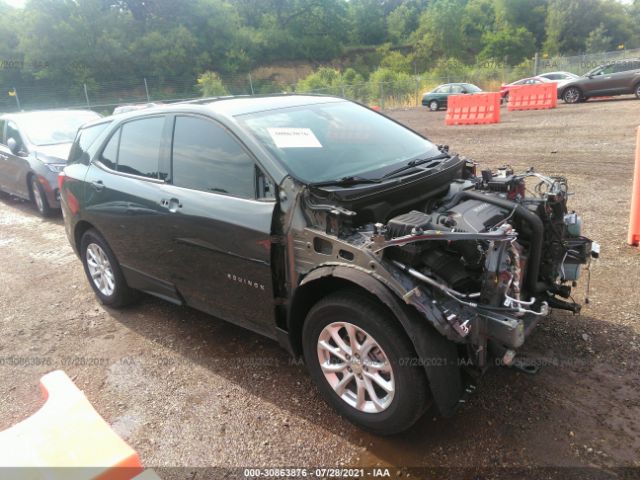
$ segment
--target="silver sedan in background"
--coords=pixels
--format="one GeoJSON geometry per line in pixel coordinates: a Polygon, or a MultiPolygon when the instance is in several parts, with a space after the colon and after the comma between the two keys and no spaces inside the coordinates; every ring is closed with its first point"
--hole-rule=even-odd
{"type": "Polygon", "coordinates": [[[60,208],[57,176],[65,165],[78,128],[85,123],[98,119],[101,115],[88,110],[50,110],[21,113],[5,114],[0,116],[0,190],[33,202],[40,214],[45,217],[60,208]]]}

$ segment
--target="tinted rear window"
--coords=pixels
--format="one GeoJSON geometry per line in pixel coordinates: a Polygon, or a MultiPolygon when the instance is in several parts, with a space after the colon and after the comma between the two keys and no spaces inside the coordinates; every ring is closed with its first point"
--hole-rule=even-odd
{"type": "Polygon", "coordinates": [[[85,128],[79,130],[69,155],[68,163],[75,163],[77,162],[88,163],[88,156],[86,153],[88,149],[109,124],[110,123],[102,123],[100,124],[85,128]]]}

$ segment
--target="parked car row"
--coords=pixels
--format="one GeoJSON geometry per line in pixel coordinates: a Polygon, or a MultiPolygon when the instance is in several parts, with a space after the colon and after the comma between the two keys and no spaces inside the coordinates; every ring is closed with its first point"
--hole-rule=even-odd
{"type": "Polygon", "coordinates": [[[83,124],[101,117],[98,113],[86,110],[73,110],[55,111],[50,111],[7,114],[0,116],[0,190],[24,199],[32,201],[41,215],[47,216],[54,210],[59,209],[58,174],[65,165],[78,128],[83,124]]]}
{"type": "Polygon", "coordinates": [[[225,98],[147,108],[103,118],[89,112],[47,112],[3,117],[3,138],[21,173],[3,174],[3,182],[26,198],[42,190],[50,207],[60,199],[68,240],[83,264],[87,279],[100,302],[113,308],[124,307],[144,292],[180,305],[190,306],[278,341],[296,357],[302,357],[314,382],[327,402],[350,421],[377,434],[392,434],[408,429],[433,405],[441,415],[450,416],[475,387],[475,379],[492,364],[510,364],[527,336],[551,307],[577,312],[581,307],[571,299],[572,286],[598,246],[581,234],[581,218],[569,209],[567,180],[529,171],[518,175],[509,168],[476,172],[476,164],[377,112],[344,99],[322,96],[285,95],[261,97],[225,98]],[[524,187],[529,176],[546,186],[531,193],[524,187]],[[57,173],[60,191],[51,181],[57,173]],[[70,156],[61,171],[66,151],[70,156]]]}
{"type": "MultiPolygon", "coordinates": [[[[557,95],[566,103],[570,104],[585,101],[592,97],[633,94],[640,99],[640,59],[625,59],[615,61],[595,68],[582,76],[564,71],[550,72],[531,77],[520,79],[511,83],[501,85],[500,94],[503,103],[507,103],[509,98],[509,92],[516,88],[527,85],[555,82],[557,86],[557,95]]],[[[478,87],[467,83],[447,83],[439,86],[423,95],[422,105],[427,107],[432,111],[436,111],[447,106],[447,96],[458,94],[475,94],[483,91],[478,87]]]]}

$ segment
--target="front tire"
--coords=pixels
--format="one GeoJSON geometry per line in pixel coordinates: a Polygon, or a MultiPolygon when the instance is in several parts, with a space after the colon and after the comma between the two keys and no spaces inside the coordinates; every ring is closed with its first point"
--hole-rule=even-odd
{"type": "Polygon", "coordinates": [[[433,100],[429,102],[429,110],[433,112],[438,111],[439,109],[439,105],[438,101],[434,100],[433,100]]]}
{"type": "Polygon", "coordinates": [[[635,95],[637,99],[640,99],[640,83],[639,83],[635,86],[634,91],[635,95]]]}
{"type": "Polygon", "coordinates": [[[580,102],[582,98],[582,92],[576,87],[568,87],[563,93],[562,97],[565,103],[570,104],[574,104],[580,102]]]}
{"type": "Polygon", "coordinates": [[[50,207],[48,203],[45,191],[41,184],[38,181],[36,176],[32,175],[30,178],[30,188],[33,201],[35,207],[39,214],[43,217],[50,217],[53,211],[50,207]]]}
{"type": "Polygon", "coordinates": [[[82,235],[80,253],[86,275],[90,284],[99,300],[105,305],[115,308],[120,308],[130,304],[137,299],[137,292],[128,286],[115,256],[107,243],[96,230],[90,229],[82,235]]]}
{"type": "Polygon", "coordinates": [[[412,426],[422,415],[429,405],[428,386],[424,370],[410,360],[416,358],[416,354],[407,335],[394,318],[377,303],[360,292],[345,290],[329,295],[314,306],[307,316],[303,329],[303,347],[305,362],[312,378],[326,401],[351,422],[376,434],[387,435],[401,432],[412,426]]]}

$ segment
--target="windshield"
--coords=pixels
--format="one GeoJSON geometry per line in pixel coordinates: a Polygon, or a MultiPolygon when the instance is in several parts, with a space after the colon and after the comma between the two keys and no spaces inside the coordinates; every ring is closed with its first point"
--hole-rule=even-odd
{"type": "Polygon", "coordinates": [[[349,177],[376,178],[412,159],[430,157],[441,154],[436,146],[422,137],[383,116],[351,102],[331,102],[269,111],[239,116],[239,120],[285,167],[294,177],[306,183],[324,182],[349,177]]]}
{"type": "Polygon", "coordinates": [[[78,129],[81,125],[101,117],[97,113],[90,111],[66,111],[64,112],[40,112],[27,115],[19,121],[21,131],[25,134],[31,144],[39,146],[68,143],[73,142],[78,129]]]}

